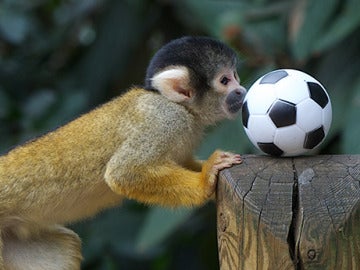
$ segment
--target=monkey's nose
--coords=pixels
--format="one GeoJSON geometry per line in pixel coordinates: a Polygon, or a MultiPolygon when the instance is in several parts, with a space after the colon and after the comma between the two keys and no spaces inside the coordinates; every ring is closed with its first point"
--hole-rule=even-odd
{"type": "Polygon", "coordinates": [[[230,113],[236,113],[241,109],[246,93],[246,89],[242,87],[238,88],[237,88],[231,91],[226,98],[225,102],[226,102],[228,109],[230,113]]]}

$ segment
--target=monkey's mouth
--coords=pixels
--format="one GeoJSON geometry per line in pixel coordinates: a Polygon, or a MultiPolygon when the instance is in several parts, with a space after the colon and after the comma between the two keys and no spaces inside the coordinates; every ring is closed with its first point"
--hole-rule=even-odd
{"type": "Polygon", "coordinates": [[[233,102],[231,104],[227,103],[228,104],[227,108],[228,110],[231,114],[235,114],[240,111],[241,107],[242,109],[243,102],[241,101],[237,101],[233,102]]]}
{"type": "Polygon", "coordinates": [[[242,107],[243,103],[246,93],[245,89],[235,89],[229,93],[225,100],[225,104],[226,102],[228,112],[232,114],[236,114],[242,107]]]}

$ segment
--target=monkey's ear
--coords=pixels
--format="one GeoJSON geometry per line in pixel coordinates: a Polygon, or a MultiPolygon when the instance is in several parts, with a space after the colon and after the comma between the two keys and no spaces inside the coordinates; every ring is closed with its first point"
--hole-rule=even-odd
{"type": "Polygon", "coordinates": [[[190,86],[190,79],[188,69],[184,67],[179,66],[175,66],[171,68],[160,72],[155,75],[152,79],[152,86],[159,91],[159,92],[170,100],[178,103],[190,100],[193,95],[193,91],[190,86]]]}

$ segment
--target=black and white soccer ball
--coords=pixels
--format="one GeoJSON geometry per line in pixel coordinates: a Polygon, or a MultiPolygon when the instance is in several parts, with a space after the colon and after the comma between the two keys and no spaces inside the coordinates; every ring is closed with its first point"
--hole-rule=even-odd
{"type": "Polygon", "coordinates": [[[305,73],[297,70],[285,69],[270,72],[258,79],[250,88],[245,98],[242,110],[242,120],[245,131],[250,140],[254,145],[265,153],[276,156],[293,156],[300,155],[318,146],[324,139],[329,131],[332,119],[332,111],[331,102],[328,94],[324,88],[316,79],[305,73]]]}

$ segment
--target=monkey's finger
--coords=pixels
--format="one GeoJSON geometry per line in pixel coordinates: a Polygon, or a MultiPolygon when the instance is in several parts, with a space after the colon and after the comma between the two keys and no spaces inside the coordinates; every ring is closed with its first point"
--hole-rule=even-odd
{"type": "Polygon", "coordinates": [[[230,158],[241,159],[241,155],[232,153],[230,152],[222,152],[220,156],[222,158],[230,158]]]}
{"type": "Polygon", "coordinates": [[[217,159],[214,163],[215,164],[227,163],[238,164],[242,163],[242,159],[240,155],[230,155],[232,156],[221,157],[217,159]]]}
{"type": "Polygon", "coordinates": [[[239,164],[243,161],[233,160],[223,160],[222,162],[217,164],[213,167],[216,172],[217,170],[217,173],[221,170],[223,169],[232,167],[235,164],[239,164]]]}

